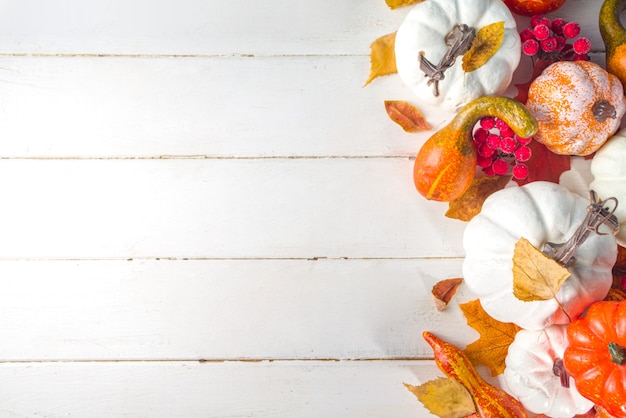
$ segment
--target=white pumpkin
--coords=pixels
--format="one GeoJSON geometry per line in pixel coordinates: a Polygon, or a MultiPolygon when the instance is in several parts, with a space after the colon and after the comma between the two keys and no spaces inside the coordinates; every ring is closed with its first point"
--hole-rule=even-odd
{"type": "Polygon", "coordinates": [[[502,0],[426,0],[413,7],[397,31],[395,41],[396,66],[399,75],[403,81],[422,101],[454,111],[480,96],[503,94],[511,82],[512,76],[519,63],[521,54],[521,44],[514,17],[502,0]],[[444,78],[437,83],[439,92],[438,96],[434,96],[434,87],[420,68],[420,53],[434,65],[438,65],[448,51],[445,39],[457,24],[464,24],[476,30],[493,23],[504,21],[505,28],[504,39],[498,51],[482,67],[470,72],[465,72],[462,68],[462,57],[458,57],[452,66],[443,73],[444,78]]]}
{"type": "Polygon", "coordinates": [[[622,246],[626,246],[626,129],[622,129],[612,137],[597,151],[592,160],[590,169],[593,179],[590,184],[590,188],[598,193],[599,197],[603,199],[614,197],[618,200],[618,205],[614,213],[618,219],[620,224],[620,229],[616,237],[618,242],[622,246]]]}
{"type": "Polygon", "coordinates": [[[589,201],[569,191],[557,183],[536,181],[520,187],[506,188],[494,193],[485,200],[481,212],[468,223],[464,232],[463,243],[466,255],[463,264],[463,276],[468,288],[478,296],[485,311],[498,321],[514,323],[525,329],[539,330],[554,324],[566,324],[579,316],[591,303],[604,299],[612,284],[612,270],[617,254],[617,246],[613,234],[601,235],[592,232],[575,253],[575,260],[568,268],[571,274],[559,289],[556,298],[546,300],[526,302],[519,299],[513,294],[513,258],[515,245],[520,238],[525,237],[535,248],[542,249],[546,241],[557,244],[565,242],[572,236],[585,217],[589,201]]]}
{"type": "Polygon", "coordinates": [[[570,387],[564,387],[561,381],[561,374],[555,374],[554,368],[558,361],[562,362],[563,354],[568,344],[566,325],[556,325],[542,330],[535,331],[523,330],[517,333],[514,341],[509,347],[505,363],[504,378],[509,392],[520,400],[524,407],[531,412],[555,418],[568,418],[588,412],[595,404],[581,395],[576,388],[574,379],[564,374],[565,383],[570,387]]]}

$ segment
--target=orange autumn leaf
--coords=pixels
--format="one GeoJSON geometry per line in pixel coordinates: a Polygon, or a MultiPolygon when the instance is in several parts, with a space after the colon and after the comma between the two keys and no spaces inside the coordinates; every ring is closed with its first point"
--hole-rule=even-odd
{"type": "Polygon", "coordinates": [[[516,297],[523,301],[535,301],[548,300],[556,297],[559,290],[566,279],[570,276],[570,272],[563,266],[532,245],[528,240],[522,237],[517,242],[515,246],[513,260],[513,292],[516,297]]]}
{"type": "Polygon", "coordinates": [[[432,293],[435,299],[435,304],[438,311],[442,311],[446,309],[447,306],[456,293],[463,280],[462,278],[449,278],[441,281],[435,284],[432,290],[432,293]]]}
{"type": "Polygon", "coordinates": [[[447,217],[460,220],[466,222],[470,220],[481,211],[483,203],[488,196],[497,191],[503,189],[510,180],[510,176],[486,176],[479,178],[474,178],[468,189],[460,198],[456,199],[449,203],[449,208],[445,215],[447,217]]]}
{"type": "Polygon", "coordinates": [[[373,42],[370,47],[370,64],[371,64],[369,77],[365,83],[366,86],[374,79],[378,77],[397,73],[395,54],[395,42],[396,32],[380,37],[373,42]]]}
{"type": "Polygon", "coordinates": [[[397,8],[411,5],[419,3],[425,0],[386,0],[386,3],[392,10],[397,8]]]}
{"type": "Polygon", "coordinates": [[[471,72],[483,66],[501,47],[504,37],[505,30],[504,25],[505,21],[500,21],[484,26],[477,31],[471,47],[463,56],[462,63],[462,67],[465,72],[471,72]]]}
{"type": "Polygon", "coordinates": [[[413,133],[426,130],[430,130],[430,126],[425,120],[419,110],[412,105],[405,101],[399,100],[388,100],[384,102],[386,111],[391,120],[392,120],[403,128],[403,130],[409,133],[413,133]]]}
{"type": "Polygon", "coordinates": [[[479,300],[475,300],[459,305],[466,319],[469,326],[479,332],[480,338],[467,346],[464,351],[471,361],[475,366],[484,365],[488,367],[493,377],[504,372],[505,366],[505,359],[510,345],[513,341],[517,333],[521,328],[514,324],[501,322],[494,319],[485,312],[481,305],[479,300]]]}
{"type": "Polygon", "coordinates": [[[463,385],[452,378],[438,378],[427,382],[418,386],[414,386],[409,384],[404,384],[407,389],[416,396],[421,403],[433,414],[441,418],[456,418],[465,417],[477,412],[471,395],[463,385]]]}

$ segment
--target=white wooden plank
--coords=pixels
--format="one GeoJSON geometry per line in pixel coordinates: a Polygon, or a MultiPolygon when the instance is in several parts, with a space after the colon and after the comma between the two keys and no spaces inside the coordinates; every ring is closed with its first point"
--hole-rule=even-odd
{"type": "Polygon", "coordinates": [[[444,375],[429,361],[323,362],[295,361],[248,363],[235,362],[215,363],[179,362],[169,363],[64,363],[0,364],[0,378],[4,383],[0,389],[0,415],[8,417],[22,417],[41,416],[52,417],[71,416],[101,418],[118,417],[149,417],[154,418],[193,417],[373,417],[415,418],[431,416],[417,399],[403,386],[404,382],[416,385],[444,375]]]}
{"type": "Polygon", "coordinates": [[[369,1],[353,0],[338,2],[327,0],[311,2],[303,1],[269,0],[261,2],[248,2],[180,0],[115,0],[95,2],[86,2],[79,0],[63,0],[52,2],[45,0],[12,1],[4,0],[0,4],[0,52],[5,53],[100,54],[225,54],[343,54],[356,52],[367,53],[373,33],[385,34],[388,29],[397,27],[405,12],[391,12],[382,1],[369,1]]]}
{"type": "MultiPolygon", "coordinates": [[[[354,0],[338,2],[330,0],[306,1],[268,0],[261,2],[244,2],[181,0],[135,1],[114,0],[103,2],[28,0],[21,1],[3,0],[0,5],[0,53],[11,54],[158,54],[212,55],[255,54],[367,54],[370,43],[377,37],[396,30],[409,9],[388,10],[383,0],[354,0]]],[[[562,8],[550,15],[580,22],[585,35],[590,37],[595,47],[604,48],[596,23],[601,1],[569,0],[562,8]]],[[[520,27],[527,22],[527,18],[519,17],[520,27]]]]}
{"type": "Polygon", "coordinates": [[[314,258],[456,257],[464,255],[461,241],[465,223],[444,217],[448,204],[427,201],[415,191],[412,178],[412,162],[408,159],[297,159],[207,160],[201,159],[145,160],[4,160],[0,165],[0,191],[4,203],[0,208],[0,253],[3,258],[139,258],[143,257],[210,258],[314,258]]]}
{"type": "Polygon", "coordinates": [[[467,325],[457,304],[474,298],[464,286],[445,312],[437,312],[431,293],[433,285],[440,280],[461,275],[461,259],[435,260],[215,260],[193,261],[0,261],[0,272],[3,290],[0,294],[0,361],[118,360],[261,359],[306,359],[431,358],[433,353],[420,335],[425,329],[435,332],[462,347],[477,338],[477,333],[467,325]]]}
{"type": "MultiPolygon", "coordinates": [[[[432,133],[407,134],[387,117],[383,104],[386,99],[415,99],[394,75],[362,87],[370,67],[368,57],[339,57],[276,57],[246,58],[238,57],[182,58],[6,57],[0,57],[0,111],[3,116],[0,126],[0,155],[8,157],[156,157],[165,155],[225,157],[326,156],[414,156],[421,145],[432,133]]],[[[419,106],[434,128],[442,126],[452,116],[427,107],[419,106]]]]}

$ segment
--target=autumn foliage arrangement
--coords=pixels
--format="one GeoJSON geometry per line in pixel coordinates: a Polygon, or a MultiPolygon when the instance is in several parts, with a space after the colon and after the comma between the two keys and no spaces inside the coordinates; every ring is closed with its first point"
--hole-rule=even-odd
{"type": "Polygon", "coordinates": [[[385,0],[390,8],[412,7],[398,30],[372,42],[370,71],[366,86],[379,77],[397,74],[416,98],[416,105],[403,100],[387,100],[384,104],[389,118],[409,134],[434,130],[417,107],[433,106],[453,113],[450,122],[437,128],[417,151],[412,175],[417,190],[425,199],[449,203],[446,216],[465,222],[463,277],[443,279],[432,288],[436,309],[443,312],[463,285],[477,298],[459,305],[469,325],[481,336],[462,350],[427,330],[422,335],[433,351],[435,361],[445,376],[419,385],[404,384],[432,414],[442,417],[626,417],[626,240],[620,228],[626,221],[626,182],[626,131],[618,131],[626,109],[623,84],[626,80],[626,31],[618,20],[626,0],[605,0],[598,19],[606,51],[606,66],[590,62],[591,44],[577,23],[554,15],[566,0],[385,0]],[[591,181],[584,196],[559,184],[562,174],[570,169],[572,158],[591,159],[591,181]],[[505,95],[521,60],[530,60],[530,74],[517,87],[514,98],[505,95]],[[486,382],[475,367],[485,365],[493,377],[498,376],[502,388],[486,382]],[[526,27],[517,27],[517,16],[528,16],[526,27]]]}

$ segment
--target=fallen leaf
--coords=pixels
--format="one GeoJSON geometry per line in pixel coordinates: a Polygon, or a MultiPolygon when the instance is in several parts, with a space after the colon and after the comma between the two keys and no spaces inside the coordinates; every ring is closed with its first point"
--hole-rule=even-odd
{"type": "Polygon", "coordinates": [[[410,392],[414,394],[423,405],[427,409],[433,414],[441,418],[464,418],[476,412],[476,409],[471,395],[465,387],[454,379],[441,377],[430,381],[418,386],[414,386],[409,384],[404,384],[410,392]]]}
{"type": "Polygon", "coordinates": [[[449,278],[441,281],[435,284],[432,290],[432,293],[435,299],[435,304],[438,311],[442,311],[446,309],[447,306],[456,293],[463,280],[462,278],[449,278]]]}
{"type": "Polygon", "coordinates": [[[500,48],[504,38],[504,21],[500,21],[484,26],[477,31],[470,49],[463,56],[462,63],[462,67],[465,72],[470,72],[479,68],[485,64],[500,48]]]}
{"type": "Polygon", "coordinates": [[[570,275],[569,271],[556,261],[546,255],[540,250],[535,247],[526,239],[522,237],[517,242],[515,246],[513,260],[513,292],[516,297],[523,301],[537,301],[555,298],[561,286],[570,275]]]}
{"type": "Polygon", "coordinates": [[[459,305],[466,319],[469,326],[479,332],[480,338],[467,346],[464,351],[474,366],[483,365],[488,367],[493,377],[504,372],[505,366],[505,359],[510,345],[513,341],[517,333],[521,328],[514,324],[510,323],[504,323],[496,320],[487,314],[482,307],[479,300],[475,300],[459,305]]]}
{"type": "Polygon", "coordinates": [[[389,100],[384,102],[387,113],[391,120],[392,120],[402,127],[406,132],[413,133],[431,129],[419,110],[409,103],[401,100],[389,100]]]}
{"type": "Polygon", "coordinates": [[[369,77],[365,83],[367,85],[374,79],[378,77],[397,73],[395,54],[395,42],[396,32],[382,36],[375,40],[370,47],[370,59],[371,65],[369,77]]]}
{"type": "Polygon", "coordinates": [[[425,0],[386,0],[386,4],[392,9],[395,9],[400,7],[407,6],[419,3],[425,0]]]}
{"type": "Polygon", "coordinates": [[[533,139],[528,146],[531,148],[532,154],[531,158],[525,163],[529,168],[528,176],[524,179],[512,179],[520,186],[535,181],[547,181],[555,183],[559,182],[561,174],[566,171],[570,170],[571,166],[571,157],[568,155],[559,155],[554,153],[542,144],[533,139]]]}
{"type": "Polygon", "coordinates": [[[466,222],[470,220],[481,211],[483,203],[488,196],[497,191],[503,189],[510,180],[511,176],[484,176],[486,177],[474,178],[466,192],[460,197],[449,203],[449,208],[445,215],[447,217],[460,220],[466,222]]]}

